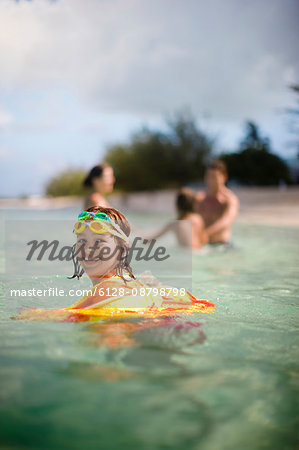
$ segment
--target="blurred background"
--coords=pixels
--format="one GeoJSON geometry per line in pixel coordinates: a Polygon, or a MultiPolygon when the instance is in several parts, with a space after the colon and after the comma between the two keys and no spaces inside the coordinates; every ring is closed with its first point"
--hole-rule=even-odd
{"type": "Polygon", "coordinates": [[[250,1],[240,2],[236,0],[188,1],[165,0],[161,1],[42,0],[20,1],[2,0],[0,4],[0,118],[1,198],[34,198],[47,195],[52,197],[84,194],[82,181],[91,167],[106,160],[113,166],[116,177],[115,192],[173,189],[183,185],[200,185],[207,159],[220,156],[228,165],[231,186],[285,186],[299,183],[298,66],[297,50],[299,5],[296,0],[250,1]]]}

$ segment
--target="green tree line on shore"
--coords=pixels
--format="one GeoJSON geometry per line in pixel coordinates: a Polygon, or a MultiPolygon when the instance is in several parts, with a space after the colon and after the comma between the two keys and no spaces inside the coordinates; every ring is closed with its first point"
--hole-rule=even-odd
{"type": "Polygon", "coordinates": [[[155,131],[145,128],[135,134],[129,144],[114,146],[108,149],[105,159],[114,169],[118,187],[126,191],[138,191],[171,188],[177,188],[189,182],[194,182],[202,179],[206,163],[213,151],[213,139],[203,133],[197,126],[194,119],[187,115],[179,115],[168,121],[166,131],[155,131]]]}
{"type": "MultiPolygon", "coordinates": [[[[165,131],[143,128],[133,135],[129,143],[115,145],[108,148],[104,160],[113,167],[117,181],[116,188],[121,191],[141,191],[172,188],[178,188],[187,184],[202,182],[205,168],[209,161],[215,157],[214,151],[215,139],[203,132],[198,126],[195,119],[189,114],[178,114],[172,119],[167,121],[165,131]]],[[[269,139],[262,137],[258,127],[254,122],[246,122],[245,136],[243,137],[236,152],[219,154],[217,158],[222,159],[227,165],[230,178],[240,185],[272,186],[282,182],[289,183],[289,175],[288,168],[281,158],[272,153],[269,139]]],[[[87,191],[83,186],[83,180],[86,174],[83,170],[69,169],[58,175],[47,184],[46,194],[51,196],[72,195],[82,195],[87,191]]]]}
{"type": "Polygon", "coordinates": [[[289,170],[286,164],[276,155],[271,152],[270,143],[269,139],[262,137],[256,124],[250,121],[246,123],[246,131],[244,139],[241,140],[238,151],[233,153],[225,153],[219,157],[226,163],[230,179],[235,181],[240,184],[250,186],[274,186],[283,183],[289,183],[289,170]]]}

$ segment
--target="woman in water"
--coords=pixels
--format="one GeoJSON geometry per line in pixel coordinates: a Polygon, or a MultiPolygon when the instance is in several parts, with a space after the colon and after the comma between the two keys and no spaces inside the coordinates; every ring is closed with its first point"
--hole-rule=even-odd
{"type": "Polygon", "coordinates": [[[20,313],[16,319],[80,321],[93,320],[97,318],[110,317],[117,313],[119,317],[135,317],[138,313],[151,317],[167,315],[179,312],[189,314],[193,312],[210,312],[214,310],[214,304],[203,300],[198,300],[190,293],[183,288],[180,289],[160,284],[155,278],[144,276],[137,280],[133,274],[130,266],[129,257],[130,243],[129,245],[130,226],[125,216],[115,208],[93,207],[79,214],[74,230],[76,237],[76,243],[73,248],[74,273],[71,278],[80,278],[85,271],[93,285],[89,292],[77,302],[69,307],[57,310],[26,310],[20,313]]]}
{"type": "Polygon", "coordinates": [[[95,206],[99,206],[108,207],[109,205],[105,198],[105,195],[113,191],[115,180],[113,169],[108,164],[103,163],[92,168],[83,183],[85,187],[91,188],[91,192],[86,196],[84,206],[85,210],[91,207],[95,206]]]}

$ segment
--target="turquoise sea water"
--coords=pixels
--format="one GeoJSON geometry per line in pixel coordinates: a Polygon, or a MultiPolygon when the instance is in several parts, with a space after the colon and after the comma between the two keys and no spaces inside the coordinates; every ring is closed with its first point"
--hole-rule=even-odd
{"type": "MultiPolygon", "coordinates": [[[[212,248],[193,256],[193,295],[213,301],[216,305],[215,314],[197,314],[177,320],[181,325],[186,322],[201,323],[201,327],[175,329],[163,327],[145,329],[133,334],[125,345],[112,345],[118,337],[116,326],[109,328],[109,322],[97,324],[11,321],[10,317],[23,305],[34,307],[64,307],[74,301],[54,299],[50,305],[37,298],[12,301],[5,296],[5,284],[9,279],[3,274],[1,301],[1,336],[0,359],[1,389],[0,416],[2,449],[191,449],[216,450],[291,449],[295,448],[298,410],[296,400],[298,389],[298,340],[296,316],[299,287],[298,267],[299,253],[299,229],[237,224],[234,229],[235,249],[212,248]],[[196,338],[199,328],[205,334],[205,340],[196,338]]],[[[63,277],[24,277],[21,273],[13,280],[16,288],[33,287],[66,286],[69,281],[63,277]]],[[[156,220],[145,216],[134,216],[136,222],[151,224],[156,220]]],[[[36,212],[45,218],[55,215],[61,217],[61,212],[36,212]]],[[[70,218],[73,211],[64,211],[65,218],[70,218]]],[[[0,262],[3,268],[4,254],[2,249],[0,262]]]]}

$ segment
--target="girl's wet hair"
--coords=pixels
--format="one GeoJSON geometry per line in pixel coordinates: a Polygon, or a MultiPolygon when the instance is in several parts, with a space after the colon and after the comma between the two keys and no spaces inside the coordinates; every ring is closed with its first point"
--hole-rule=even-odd
{"type": "Polygon", "coordinates": [[[192,189],[188,188],[183,188],[178,191],[176,199],[176,206],[179,213],[187,213],[194,212],[195,210],[195,193],[192,189]]]}
{"type": "Polygon", "coordinates": [[[92,187],[93,183],[93,178],[96,178],[101,177],[105,168],[109,168],[110,167],[108,164],[104,163],[98,165],[93,167],[83,182],[83,185],[86,187],[92,187]]]}
{"type": "MultiPolygon", "coordinates": [[[[126,273],[131,277],[129,278],[135,279],[131,268],[129,262],[128,258],[129,254],[129,245],[122,239],[114,235],[114,239],[116,240],[119,251],[119,262],[116,268],[116,274],[122,278],[125,282],[129,280],[124,277],[124,273],[126,273]]],[[[101,212],[105,213],[114,221],[115,221],[127,237],[129,237],[131,229],[128,221],[126,217],[119,211],[113,208],[109,208],[97,206],[87,209],[88,212],[101,212]]],[[[72,277],[67,277],[71,279],[76,277],[79,279],[84,274],[84,270],[81,268],[80,264],[76,255],[76,243],[72,249],[72,258],[74,266],[74,273],[72,277]]]]}

